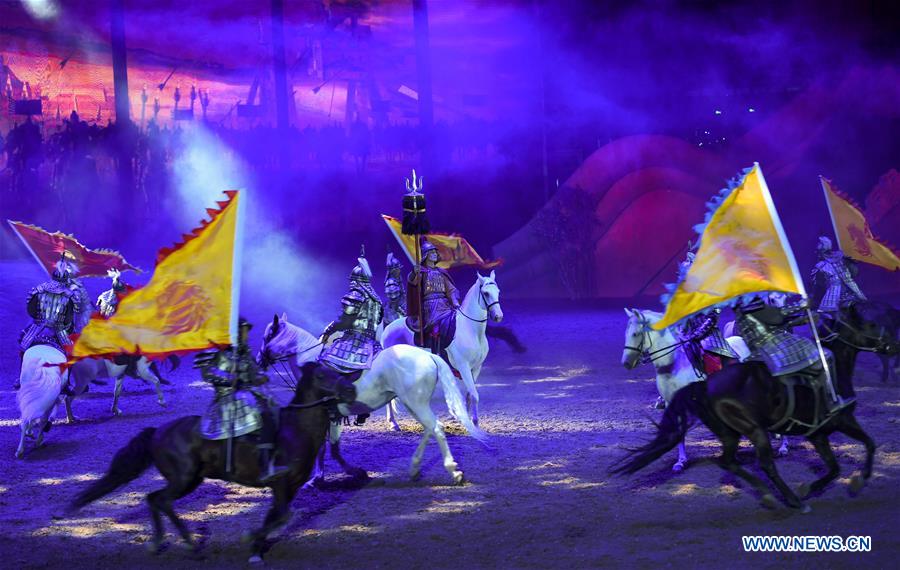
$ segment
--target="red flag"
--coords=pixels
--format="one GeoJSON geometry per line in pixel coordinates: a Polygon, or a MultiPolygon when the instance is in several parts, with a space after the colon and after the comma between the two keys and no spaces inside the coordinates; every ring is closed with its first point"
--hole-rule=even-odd
{"type": "Polygon", "coordinates": [[[107,276],[107,271],[111,269],[122,271],[130,270],[140,273],[140,269],[130,264],[117,252],[103,249],[93,250],[86,248],[73,236],[58,232],[50,233],[39,227],[18,222],[7,220],[12,229],[35,259],[48,274],[52,274],[55,265],[60,259],[63,252],[68,252],[79,267],[79,276],[84,277],[107,276]]]}

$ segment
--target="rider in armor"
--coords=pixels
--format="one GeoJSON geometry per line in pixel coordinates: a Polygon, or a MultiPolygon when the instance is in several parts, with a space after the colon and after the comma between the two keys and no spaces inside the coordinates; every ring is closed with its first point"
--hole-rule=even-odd
{"type": "MultiPolygon", "coordinates": [[[[357,264],[350,274],[350,290],[341,300],[342,312],[338,319],[330,323],[323,332],[321,341],[324,345],[332,335],[338,332],[342,334],[329,346],[325,347],[319,357],[319,361],[342,374],[354,374],[370,368],[374,359],[383,348],[376,338],[376,330],[384,315],[384,308],[381,300],[371,285],[372,273],[365,256],[363,247],[357,264]]],[[[370,414],[359,414],[356,419],[356,425],[362,425],[370,414]]]]}
{"type": "MultiPolygon", "coordinates": [[[[707,314],[698,314],[687,319],[678,330],[677,335],[682,342],[695,370],[707,376],[719,370],[739,357],[727,342],[718,326],[721,310],[717,309],[707,314]]],[[[683,279],[695,258],[694,252],[689,251],[686,260],[680,264],[680,280],[683,279]]]]}
{"type": "Polygon", "coordinates": [[[383,306],[381,300],[371,285],[372,274],[363,251],[350,275],[350,290],[341,300],[342,312],[338,319],[330,323],[323,332],[322,339],[323,345],[334,333],[341,333],[339,337],[322,351],[319,360],[340,373],[349,374],[370,368],[375,357],[382,349],[381,345],[376,339],[376,330],[383,317],[383,306]]]}
{"type": "Polygon", "coordinates": [[[259,372],[248,345],[248,335],[252,325],[241,317],[238,326],[238,345],[219,350],[212,350],[201,353],[195,357],[194,367],[201,369],[203,379],[212,384],[215,391],[215,399],[201,420],[201,433],[204,438],[212,440],[224,440],[258,432],[258,445],[260,464],[260,484],[264,485],[289,471],[286,467],[274,465],[277,428],[274,412],[276,407],[270,397],[263,393],[259,387],[267,382],[268,378],[259,372]]]}
{"type": "Polygon", "coordinates": [[[116,269],[110,269],[107,273],[112,279],[112,284],[111,288],[98,295],[97,304],[98,309],[102,316],[109,318],[116,312],[119,301],[118,295],[125,292],[129,286],[120,279],[121,273],[116,269]]]}
{"type": "Polygon", "coordinates": [[[384,289],[387,302],[384,313],[384,326],[399,318],[407,316],[405,286],[401,276],[402,266],[399,260],[394,257],[393,253],[388,253],[387,258],[387,273],[384,284],[384,289]]]}
{"type": "Polygon", "coordinates": [[[822,235],[818,240],[817,252],[820,260],[812,270],[812,280],[824,290],[817,310],[821,313],[826,313],[833,316],[840,310],[855,302],[867,300],[854,280],[857,269],[854,263],[839,250],[833,250],[831,239],[822,235]]]}
{"type": "Polygon", "coordinates": [[[19,346],[22,353],[32,346],[39,344],[51,345],[63,351],[72,343],[68,336],[76,332],[76,316],[84,311],[84,300],[80,293],[81,286],[74,278],[78,268],[64,256],[61,260],[57,263],[50,280],[42,283],[29,292],[27,300],[27,311],[32,321],[22,332],[19,339],[19,346]]]}
{"type": "MultiPolygon", "coordinates": [[[[408,306],[410,307],[409,326],[416,333],[421,330],[420,322],[424,322],[424,347],[446,359],[445,351],[454,338],[456,322],[456,312],[460,305],[459,293],[448,272],[436,266],[441,259],[437,248],[424,238],[421,246],[422,264],[414,268],[408,279],[408,306]]],[[[420,335],[415,333],[416,342],[419,342],[420,335]]]]}
{"type": "Polygon", "coordinates": [[[826,376],[816,344],[810,339],[793,334],[790,330],[795,326],[805,321],[806,300],[801,298],[798,302],[787,302],[781,306],[758,299],[739,304],[735,307],[737,332],[742,337],[751,353],[749,360],[763,361],[772,375],[776,377],[798,375],[811,379],[813,389],[825,393],[824,399],[829,410],[833,411],[848,404],[838,396],[836,401],[830,397],[830,390],[826,390],[826,376]]]}

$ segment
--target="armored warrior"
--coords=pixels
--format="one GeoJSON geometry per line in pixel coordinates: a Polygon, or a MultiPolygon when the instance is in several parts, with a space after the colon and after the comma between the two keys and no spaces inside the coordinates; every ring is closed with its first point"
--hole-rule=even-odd
{"type": "Polygon", "coordinates": [[[342,374],[350,374],[370,368],[374,359],[382,348],[376,337],[376,330],[383,317],[383,306],[381,300],[371,285],[372,274],[363,251],[350,275],[350,287],[348,293],[341,299],[342,311],[340,316],[326,327],[322,335],[322,342],[326,343],[333,334],[340,333],[339,337],[322,351],[318,360],[342,374]]]}
{"type": "Polygon", "coordinates": [[[825,402],[831,412],[849,403],[839,397],[835,401],[831,396],[831,391],[826,385],[826,376],[816,344],[810,339],[793,334],[790,329],[805,321],[806,300],[801,298],[798,302],[788,302],[781,306],[758,299],[740,304],[735,308],[737,333],[744,339],[751,353],[749,360],[763,361],[772,375],[776,377],[796,375],[810,379],[812,388],[822,394],[825,402]]]}
{"type": "Polygon", "coordinates": [[[387,298],[387,305],[385,308],[383,321],[385,326],[397,319],[407,315],[406,303],[405,286],[401,276],[402,266],[400,262],[394,257],[393,253],[388,253],[386,262],[387,268],[387,273],[384,284],[385,297],[387,298]]]}
{"type": "MultiPolygon", "coordinates": [[[[701,372],[707,376],[719,370],[724,366],[740,358],[727,342],[718,326],[721,310],[717,309],[709,313],[696,315],[687,319],[677,332],[677,336],[685,343],[685,349],[696,371],[701,372]]],[[[695,257],[694,253],[689,251],[686,260],[680,264],[680,275],[682,279],[693,262],[695,257]]]]}
{"type": "Polygon", "coordinates": [[[111,288],[98,295],[97,304],[98,309],[102,316],[106,317],[110,317],[117,311],[119,300],[118,295],[125,292],[129,286],[121,280],[121,273],[116,269],[110,269],[107,273],[112,279],[112,283],[111,288]]]}
{"type": "Polygon", "coordinates": [[[825,289],[817,309],[820,313],[826,313],[833,316],[840,310],[857,301],[863,301],[867,299],[854,280],[857,269],[854,263],[839,250],[833,250],[831,239],[822,235],[818,240],[817,252],[820,259],[812,271],[812,278],[818,289],[825,289]]]}
{"type": "MultiPolygon", "coordinates": [[[[51,274],[52,279],[40,284],[29,292],[27,300],[27,311],[32,321],[22,332],[19,339],[19,346],[22,353],[32,346],[42,344],[54,346],[64,352],[66,347],[72,344],[69,335],[78,331],[76,317],[83,312],[86,295],[82,296],[83,286],[75,280],[74,276],[77,272],[77,266],[64,254],[51,274]]],[[[91,307],[88,299],[87,306],[91,307]]]]}
{"type": "Polygon", "coordinates": [[[200,430],[203,437],[212,440],[226,440],[257,432],[260,467],[260,484],[265,485],[288,471],[286,467],[274,465],[277,428],[274,413],[274,403],[259,388],[268,381],[267,377],[259,372],[248,345],[248,335],[252,325],[244,319],[239,320],[237,345],[223,349],[203,352],[195,358],[194,367],[201,369],[203,379],[212,384],[215,391],[215,399],[201,420],[200,430]]]}
{"type": "MultiPolygon", "coordinates": [[[[460,305],[459,293],[448,272],[436,266],[441,259],[437,248],[423,238],[421,247],[422,264],[414,268],[408,279],[408,304],[410,311],[408,322],[411,329],[417,332],[424,322],[424,347],[446,359],[445,351],[455,335],[456,319],[456,312],[460,305]]],[[[417,343],[420,335],[416,334],[417,343]]]]}

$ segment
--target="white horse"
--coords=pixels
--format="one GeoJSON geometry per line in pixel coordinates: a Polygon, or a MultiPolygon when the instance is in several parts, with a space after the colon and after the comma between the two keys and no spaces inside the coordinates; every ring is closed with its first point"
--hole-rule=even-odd
{"type": "MultiPolygon", "coordinates": [[[[500,290],[496,282],[495,271],[488,276],[483,276],[479,273],[476,281],[468,290],[457,312],[455,336],[446,351],[450,363],[460,374],[468,392],[467,404],[470,396],[473,422],[477,425],[479,396],[475,385],[489,350],[486,332],[488,318],[495,322],[502,322],[503,312],[500,306],[500,290]]],[[[407,326],[405,318],[398,318],[385,328],[382,339],[383,346],[388,347],[400,344],[415,345],[413,331],[407,326]]]]}
{"type": "MultiPolygon", "coordinates": [[[[651,325],[662,318],[662,314],[647,310],[625,309],[628,320],[625,336],[625,345],[622,356],[622,365],[630,370],[645,362],[651,362],[656,370],[656,383],[659,394],[668,404],[677,391],[691,383],[705,380],[705,376],[697,373],[682,345],[669,329],[659,331],[652,329],[651,325]]],[[[688,461],[684,439],[678,444],[678,459],[671,469],[679,473],[684,469],[688,461]]]]}
{"type": "Polygon", "coordinates": [[[61,366],[67,361],[64,353],[55,347],[44,345],[36,345],[27,349],[23,356],[19,380],[20,386],[16,398],[20,414],[21,438],[15,454],[16,458],[23,458],[26,437],[36,438],[35,447],[40,447],[43,443],[44,433],[48,429],[63,386],[68,379],[68,371],[63,371],[61,366]]]}
{"type": "MultiPolygon", "coordinates": [[[[395,398],[399,399],[424,428],[424,434],[411,460],[410,477],[418,479],[426,445],[432,436],[437,440],[443,459],[443,464],[455,484],[462,484],[464,477],[450,451],[443,428],[430,406],[430,401],[436,387],[440,382],[450,414],[459,421],[473,437],[484,443],[486,435],[473,424],[467,412],[462,395],[456,385],[454,376],[448,365],[440,358],[414,346],[399,345],[383,349],[375,358],[370,369],[364,372],[355,383],[357,398],[353,404],[339,404],[338,411],[344,416],[368,414],[382,407],[395,398]]],[[[285,314],[267,325],[257,360],[264,366],[270,363],[287,360],[294,378],[300,378],[300,365],[311,359],[310,353],[322,348],[309,343],[311,335],[287,321],[285,314]]],[[[329,434],[332,456],[348,474],[357,475],[363,471],[348,464],[341,455],[339,446],[342,422],[332,422],[329,434]]],[[[321,454],[311,482],[320,481],[324,479],[323,458],[321,454]]]]}
{"type": "MultiPolygon", "coordinates": [[[[100,378],[109,378],[115,380],[113,400],[110,411],[115,416],[123,415],[118,403],[123,387],[124,379],[128,368],[128,364],[117,364],[111,359],[85,359],[77,362],[71,368],[72,384],[71,393],[65,397],[65,403],[67,422],[71,423],[75,420],[71,407],[72,400],[83,393],[90,383],[95,383],[100,378]]],[[[161,406],[165,407],[165,399],[162,391],[160,378],[151,370],[151,362],[145,357],[141,356],[137,359],[134,370],[138,377],[152,385],[157,393],[157,403],[161,406]]]]}

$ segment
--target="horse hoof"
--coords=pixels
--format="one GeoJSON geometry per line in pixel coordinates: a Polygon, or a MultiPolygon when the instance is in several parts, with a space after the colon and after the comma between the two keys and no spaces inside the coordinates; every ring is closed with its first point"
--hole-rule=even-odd
{"type": "Polygon", "coordinates": [[[849,489],[851,496],[855,496],[861,491],[865,484],[865,480],[859,474],[851,476],[850,485],[849,489]]]}
{"type": "Polygon", "coordinates": [[[799,508],[800,513],[803,514],[807,514],[812,512],[812,508],[807,504],[801,504],[799,508]]]}
{"type": "Polygon", "coordinates": [[[157,542],[154,541],[147,544],[147,548],[149,552],[155,555],[158,555],[165,551],[167,547],[167,543],[163,541],[157,542]]]}
{"type": "Polygon", "coordinates": [[[115,416],[120,416],[122,415],[122,411],[120,409],[114,408],[111,411],[114,417],[115,416]]]}
{"type": "Polygon", "coordinates": [[[808,498],[811,493],[811,485],[808,483],[803,483],[798,486],[797,490],[797,494],[799,498],[804,499],[808,498]]]}
{"type": "Polygon", "coordinates": [[[452,476],[454,485],[461,486],[465,483],[465,479],[464,475],[462,471],[455,471],[452,476]]]}
{"type": "Polygon", "coordinates": [[[679,473],[684,471],[686,464],[687,463],[683,462],[679,461],[674,464],[672,468],[672,472],[679,473]]]}
{"type": "Polygon", "coordinates": [[[158,399],[157,404],[162,407],[166,407],[166,402],[163,400],[159,400],[158,399]]]}
{"type": "Polygon", "coordinates": [[[76,418],[73,416],[71,417],[67,417],[66,420],[66,424],[69,425],[73,424],[76,422],[76,418]]]}
{"type": "Polygon", "coordinates": [[[366,470],[360,468],[356,468],[349,471],[348,473],[353,479],[364,480],[369,479],[369,476],[366,470]]]}
{"type": "Polygon", "coordinates": [[[778,502],[774,496],[774,495],[768,493],[763,495],[761,499],[761,503],[764,508],[775,510],[778,506],[778,502]]]}
{"type": "Polygon", "coordinates": [[[22,449],[18,449],[15,453],[15,458],[17,459],[21,459],[24,455],[24,450],[22,449]]]}
{"type": "Polygon", "coordinates": [[[421,472],[415,471],[417,472],[410,472],[410,479],[414,482],[420,480],[421,476],[421,472]]]}
{"type": "Polygon", "coordinates": [[[780,457],[787,457],[789,453],[788,449],[784,447],[778,449],[777,456],[780,457]]]}
{"type": "Polygon", "coordinates": [[[257,554],[255,554],[250,557],[249,556],[248,563],[251,564],[260,564],[264,561],[263,560],[261,556],[257,554]]]}

